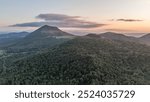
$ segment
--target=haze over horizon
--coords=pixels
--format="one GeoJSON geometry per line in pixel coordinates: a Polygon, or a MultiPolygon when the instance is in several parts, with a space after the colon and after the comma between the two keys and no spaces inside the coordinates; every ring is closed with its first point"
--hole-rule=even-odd
{"type": "Polygon", "coordinates": [[[89,0],[87,3],[87,0],[53,0],[28,0],[24,1],[16,0],[11,1],[9,0],[0,0],[0,8],[1,6],[0,13],[1,11],[0,18],[0,32],[25,31],[32,31],[44,25],[56,26],[60,28],[65,31],[69,31],[68,32],[81,34],[86,33],[91,33],[111,32],[126,33],[131,34],[131,32],[133,36],[139,36],[144,33],[149,33],[150,31],[149,24],[150,26],[150,14],[148,11],[150,8],[150,1],[148,0],[114,0],[100,0],[89,0]]]}

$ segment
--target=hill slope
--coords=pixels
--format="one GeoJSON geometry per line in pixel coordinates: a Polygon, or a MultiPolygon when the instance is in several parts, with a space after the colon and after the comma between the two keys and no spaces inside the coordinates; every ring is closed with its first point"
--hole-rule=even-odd
{"type": "Polygon", "coordinates": [[[117,33],[109,32],[107,32],[99,35],[103,38],[116,40],[127,41],[132,41],[132,42],[136,40],[136,38],[134,37],[125,36],[125,35],[117,33]]]}
{"type": "Polygon", "coordinates": [[[61,31],[59,28],[46,25],[44,26],[43,26],[36,30],[26,37],[28,39],[42,39],[50,37],[63,36],[74,36],[70,34],[65,32],[61,31]]]}
{"type": "Polygon", "coordinates": [[[1,34],[0,35],[0,47],[3,47],[11,44],[16,42],[16,41],[21,39],[28,35],[30,33],[26,32],[21,32],[17,33],[13,32],[15,33],[1,34]]]}
{"type": "Polygon", "coordinates": [[[148,35],[145,35],[139,38],[140,42],[144,43],[145,44],[150,45],[150,34],[146,34],[148,35]]]}
{"type": "Polygon", "coordinates": [[[40,54],[30,57],[24,59],[16,62],[12,67],[14,68],[8,71],[4,76],[5,80],[2,84],[150,84],[150,48],[146,46],[129,42],[117,41],[88,37],[78,37],[78,38],[71,40],[60,45],[42,54],[40,54]]]}
{"type": "Polygon", "coordinates": [[[106,39],[109,40],[114,40],[123,41],[134,42],[138,42],[138,39],[134,37],[130,36],[127,36],[123,34],[111,32],[105,32],[107,33],[95,34],[91,34],[85,35],[91,37],[106,39]]]}
{"type": "Polygon", "coordinates": [[[40,28],[29,34],[24,38],[22,40],[18,41],[14,44],[11,45],[7,47],[10,51],[19,51],[17,50],[22,51],[35,50],[44,48],[48,48],[61,43],[68,40],[72,39],[74,36],[68,33],[62,31],[56,27],[53,27],[45,25],[46,26],[43,26],[40,28]]]}

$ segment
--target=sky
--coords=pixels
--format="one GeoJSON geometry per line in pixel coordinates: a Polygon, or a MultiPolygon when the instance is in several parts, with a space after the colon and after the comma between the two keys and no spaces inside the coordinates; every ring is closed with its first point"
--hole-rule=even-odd
{"type": "Polygon", "coordinates": [[[11,32],[28,31],[32,31],[38,28],[43,25],[57,26],[58,27],[63,30],[73,33],[83,34],[86,33],[90,33],[113,32],[132,34],[133,35],[138,36],[143,33],[149,33],[150,31],[150,0],[0,0],[0,32],[11,32]]]}

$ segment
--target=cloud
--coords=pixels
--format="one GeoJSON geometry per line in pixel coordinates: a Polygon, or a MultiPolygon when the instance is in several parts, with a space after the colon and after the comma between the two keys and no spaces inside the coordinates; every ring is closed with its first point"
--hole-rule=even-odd
{"type": "Polygon", "coordinates": [[[55,21],[66,20],[72,19],[81,18],[80,16],[70,16],[62,14],[41,14],[36,17],[36,18],[40,19],[44,19],[46,21],[57,20],[55,21]]]}
{"type": "Polygon", "coordinates": [[[118,19],[115,21],[119,21],[128,22],[140,22],[144,20],[136,19],[118,19]]]}
{"type": "Polygon", "coordinates": [[[111,28],[109,29],[105,29],[106,31],[110,31],[123,32],[132,32],[136,30],[126,29],[119,29],[115,28],[111,28]]]}
{"type": "Polygon", "coordinates": [[[36,15],[36,19],[39,19],[44,21],[38,22],[31,22],[16,24],[10,26],[15,27],[39,27],[45,25],[55,26],[60,27],[65,27],[69,28],[67,27],[74,28],[94,28],[106,26],[108,24],[103,24],[95,22],[94,22],[83,20],[83,18],[79,16],[72,16],[61,14],[41,14],[37,16],[36,15]]]}

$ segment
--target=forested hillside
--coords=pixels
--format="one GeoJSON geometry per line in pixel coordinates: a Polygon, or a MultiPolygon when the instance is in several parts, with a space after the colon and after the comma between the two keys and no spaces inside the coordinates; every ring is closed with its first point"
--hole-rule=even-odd
{"type": "Polygon", "coordinates": [[[121,41],[110,40],[92,37],[85,36],[83,37],[78,37],[69,41],[63,43],[50,49],[43,53],[32,56],[30,56],[14,62],[11,66],[12,68],[6,71],[6,73],[1,75],[1,79],[0,84],[72,84],[103,84],[118,84],[116,85],[123,84],[150,84],[150,47],[141,44],[129,42],[121,41]]]}

